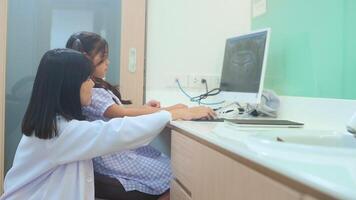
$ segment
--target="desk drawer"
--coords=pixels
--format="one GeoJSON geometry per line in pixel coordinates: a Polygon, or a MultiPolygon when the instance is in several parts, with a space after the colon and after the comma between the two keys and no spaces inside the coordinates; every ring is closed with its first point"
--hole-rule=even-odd
{"type": "Polygon", "coordinates": [[[191,200],[191,198],[179,183],[174,179],[173,179],[171,183],[170,194],[170,199],[173,200],[191,200]]]}
{"type": "Polygon", "coordinates": [[[175,177],[182,185],[184,187],[190,192],[192,191],[194,171],[195,151],[197,144],[198,143],[182,134],[172,130],[171,155],[171,160],[173,173],[175,177]]]}

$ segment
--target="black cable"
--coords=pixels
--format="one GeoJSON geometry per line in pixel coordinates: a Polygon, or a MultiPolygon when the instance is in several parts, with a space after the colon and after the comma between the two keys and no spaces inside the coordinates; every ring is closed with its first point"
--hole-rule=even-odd
{"type": "Polygon", "coordinates": [[[191,97],[191,100],[194,101],[200,101],[204,99],[205,99],[210,96],[214,96],[220,93],[221,91],[221,89],[220,88],[217,88],[213,89],[202,94],[194,97],[191,97]]]}
{"type": "Polygon", "coordinates": [[[176,81],[180,90],[189,98],[190,98],[190,101],[194,102],[198,102],[198,104],[209,105],[215,105],[225,103],[225,101],[218,102],[214,103],[205,103],[200,101],[204,99],[205,99],[210,96],[214,96],[220,93],[221,89],[220,88],[216,88],[212,90],[208,91],[208,86],[206,80],[204,79],[201,81],[204,82],[206,85],[206,92],[200,95],[193,97],[192,97],[184,91],[180,84],[179,80],[177,79],[176,81]]]}
{"type": "Polygon", "coordinates": [[[194,97],[191,98],[192,101],[197,101],[200,105],[201,101],[201,100],[205,99],[210,96],[214,96],[220,93],[221,91],[221,89],[220,88],[216,88],[209,91],[208,88],[207,82],[206,79],[202,79],[201,82],[205,84],[205,86],[206,92],[198,96],[194,97]]]}
{"type": "Polygon", "coordinates": [[[201,82],[205,84],[206,93],[208,93],[208,85],[206,79],[202,79],[201,82]]]}

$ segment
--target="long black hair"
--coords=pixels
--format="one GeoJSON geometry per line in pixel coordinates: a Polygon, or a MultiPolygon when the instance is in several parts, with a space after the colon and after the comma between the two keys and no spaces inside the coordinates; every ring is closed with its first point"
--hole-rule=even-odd
{"type": "Polygon", "coordinates": [[[46,52],[41,59],[36,75],[30,100],[22,122],[22,132],[27,136],[35,135],[37,137],[43,139],[49,139],[58,135],[56,121],[56,117],[60,115],[69,120],[75,119],[80,120],[84,120],[85,118],[82,113],[80,98],[80,90],[82,83],[89,79],[95,69],[91,61],[81,53],[77,51],[69,49],[55,49],[46,52]]]}
{"type": "MultiPolygon", "coordinates": [[[[82,32],[75,33],[71,35],[66,44],[66,48],[70,48],[87,54],[93,62],[95,55],[101,55],[101,61],[96,65],[100,65],[103,62],[108,58],[108,44],[106,40],[99,35],[95,33],[82,31],[82,32]]],[[[95,77],[92,78],[95,83],[94,87],[99,88],[103,88],[110,91],[117,97],[118,97],[122,104],[129,104],[133,103],[129,100],[123,100],[120,92],[117,86],[112,85],[108,82],[101,78],[95,77]]]]}

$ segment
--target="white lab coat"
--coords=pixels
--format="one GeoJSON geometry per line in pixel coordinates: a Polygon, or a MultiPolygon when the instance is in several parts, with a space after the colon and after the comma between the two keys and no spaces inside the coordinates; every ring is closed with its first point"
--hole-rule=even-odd
{"type": "Polygon", "coordinates": [[[170,113],[165,111],[137,117],[129,117],[113,119],[107,122],[101,121],[90,122],[73,120],[68,122],[62,117],[58,117],[58,123],[59,136],[55,138],[47,140],[31,137],[23,136],[18,146],[12,167],[6,175],[4,185],[4,193],[0,200],[53,200],[87,200],[94,199],[94,187],[92,158],[115,152],[139,147],[147,144],[153,140],[171,119],[170,113]]]}

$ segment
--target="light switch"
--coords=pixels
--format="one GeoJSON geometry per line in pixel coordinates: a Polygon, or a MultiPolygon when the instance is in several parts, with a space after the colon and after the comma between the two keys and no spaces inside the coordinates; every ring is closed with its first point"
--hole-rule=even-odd
{"type": "Polygon", "coordinates": [[[253,0],[252,3],[252,15],[253,17],[257,17],[266,13],[267,9],[267,0],[253,0]]]}
{"type": "Polygon", "coordinates": [[[128,71],[132,73],[135,73],[137,68],[137,52],[136,48],[130,48],[129,51],[129,58],[128,67],[128,71]]]}

